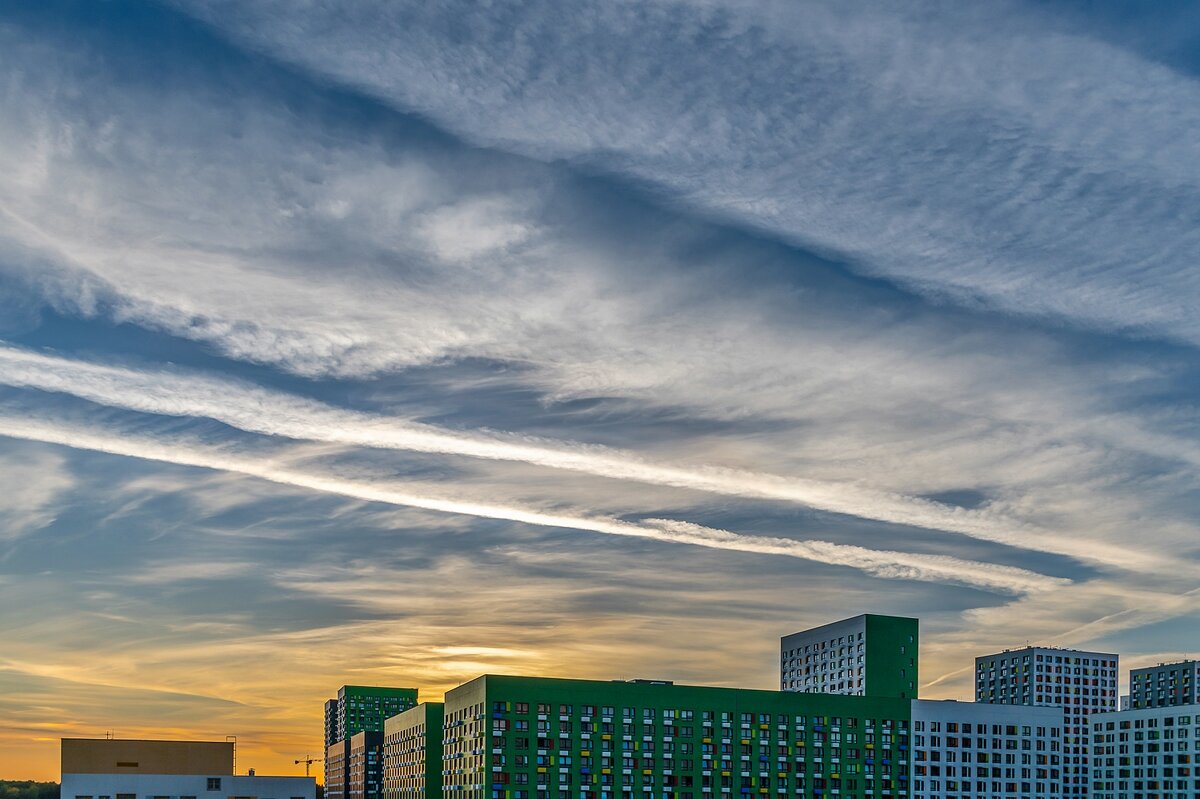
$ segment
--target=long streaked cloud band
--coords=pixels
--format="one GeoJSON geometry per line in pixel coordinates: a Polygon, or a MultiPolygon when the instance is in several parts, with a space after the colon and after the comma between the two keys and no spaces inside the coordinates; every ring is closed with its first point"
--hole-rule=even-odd
{"type": "Polygon", "coordinates": [[[1066,579],[1038,574],[1029,570],[950,557],[870,549],[821,541],[807,541],[740,534],[675,520],[650,519],[638,524],[608,517],[558,514],[511,506],[415,494],[399,488],[310,472],[180,441],[162,442],[125,433],[114,435],[22,418],[0,416],[0,435],[135,458],[237,473],[281,484],[373,502],[543,526],[693,545],[723,550],[794,557],[827,564],[855,568],[879,577],[952,583],[1017,594],[1060,587],[1069,583],[1066,579]]]}
{"type": "Polygon", "coordinates": [[[824,511],[962,534],[997,543],[1132,568],[1153,568],[1162,565],[1152,556],[1116,546],[1055,536],[996,514],[970,511],[848,483],[834,483],[701,465],[685,467],[651,462],[633,453],[602,447],[486,433],[466,434],[429,425],[338,408],[296,396],[239,383],[195,375],[157,371],[148,372],[64,358],[0,345],[0,384],[66,393],[106,405],[155,414],[208,417],[249,432],[313,441],[524,462],[552,468],[741,497],[795,502],[824,511]]]}

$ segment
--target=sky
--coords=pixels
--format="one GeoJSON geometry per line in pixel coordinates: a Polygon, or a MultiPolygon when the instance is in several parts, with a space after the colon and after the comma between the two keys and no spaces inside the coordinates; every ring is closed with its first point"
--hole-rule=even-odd
{"type": "Polygon", "coordinates": [[[476,2],[365,0],[47,0],[0,5],[0,765],[0,778],[57,779],[59,736],[239,738],[238,770],[297,775],[321,747],[322,703],[343,684],[416,686],[425,700],[484,672],[774,688],[780,635],[867,611],[920,617],[922,696],[969,699],[974,656],[1029,643],[1120,652],[1123,670],[1200,652],[1200,3],[688,0],[476,2]]]}

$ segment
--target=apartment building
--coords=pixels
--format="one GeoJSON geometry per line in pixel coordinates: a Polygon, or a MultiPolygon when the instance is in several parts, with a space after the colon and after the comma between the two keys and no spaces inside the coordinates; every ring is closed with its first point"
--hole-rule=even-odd
{"type": "Polygon", "coordinates": [[[324,759],[324,799],[347,799],[349,787],[349,740],[335,742],[326,748],[324,759]]]}
{"type": "Polygon", "coordinates": [[[1155,666],[1130,670],[1130,694],[1129,709],[1184,706],[1200,703],[1200,660],[1188,660],[1172,663],[1163,663],[1155,666]]]}
{"type": "Polygon", "coordinates": [[[851,799],[906,797],[908,793],[909,700],[675,685],[645,681],[613,682],[485,675],[447,692],[444,710],[443,795],[447,799],[728,799],[836,796],[851,799]]]}
{"type": "Polygon", "coordinates": [[[381,799],[383,787],[383,732],[365,731],[356,734],[348,740],[346,769],[347,773],[346,799],[381,799]]]}
{"type": "Polygon", "coordinates": [[[1197,771],[1197,763],[1200,758],[1200,705],[1162,706],[1091,715],[1091,799],[1194,799],[1200,795],[1200,775],[1197,771]]]}
{"type": "Polygon", "coordinates": [[[915,799],[1062,799],[1062,735],[1063,715],[1057,708],[998,705],[953,701],[914,700],[911,705],[911,796],[915,799]]]}
{"type": "Polygon", "coordinates": [[[444,704],[425,702],[386,720],[384,732],[384,799],[442,799],[443,726],[444,704]]]}
{"type": "Polygon", "coordinates": [[[977,703],[1059,707],[1063,713],[1062,746],[1063,795],[1067,797],[1087,796],[1090,782],[1089,765],[1089,716],[1094,713],[1116,711],[1118,655],[1114,654],[1041,647],[1028,647],[975,658],[976,699],[977,703]]]}
{"type": "Polygon", "coordinates": [[[865,614],[781,637],[779,690],[857,696],[871,696],[913,699],[917,697],[918,671],[919,623],[915,618],[865,614]]]}
{"type": "Polygon", "coordinates": [[[385,720],[417,705],[418,691],[414,688],[345,685],[339,689],[337,697],[326,702],[324,708],[324,735],[327,742],[324,766],[325,788],[328,799],[378,799],[382,789],[382,736],[385,720]],[[356,749],[352,739],[360,733],[373,733],[370,737],[364,736],[356,749]]]}

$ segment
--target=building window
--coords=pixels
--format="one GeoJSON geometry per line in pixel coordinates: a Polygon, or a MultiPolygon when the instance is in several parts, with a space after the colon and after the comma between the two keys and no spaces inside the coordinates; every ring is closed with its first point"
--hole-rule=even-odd
{"type": "Polygon", "coordinates": [[[221,789],[221,778],[217,777],[211,777],[207,779],[207,790],[212,791],[217,791],[221,789]]]}

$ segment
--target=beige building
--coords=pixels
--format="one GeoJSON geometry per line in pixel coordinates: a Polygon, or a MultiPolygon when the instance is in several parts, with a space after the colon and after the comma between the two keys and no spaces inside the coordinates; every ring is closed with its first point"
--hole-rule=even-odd
{"type": "Polygon", "coordinates": [[[149,774],[178,775],[197,774],[234,775],[234,742],[63,738],[61,742],[61,770],[63,774],[149,774]]]}

